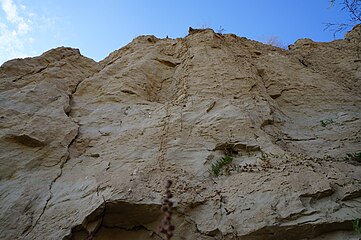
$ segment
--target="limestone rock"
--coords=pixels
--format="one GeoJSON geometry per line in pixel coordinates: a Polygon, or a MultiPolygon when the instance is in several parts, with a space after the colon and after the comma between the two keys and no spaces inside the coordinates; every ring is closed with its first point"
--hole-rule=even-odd
{"type": "Polygon", "coordinates": [[[359,152],[361,148],[361,65],[358,35],[361,26],[356,26],[344,39],[323,44],[307,39],[300,40],[285,50],[229,34],[217,34],[210,29],[192,30],[187,37],[176,39],[159,39],[153,36],[141,36],[98,63],[80,55],[78,50],[63,47],[51,50],[38,57],[6,62],[0,69],[0,207],[0,239],[86,239],[90,234],[97,239],[162,239],[156,230],[162,216],[159,210],[166,179],[172,179],[175,208],[173,222],[176,226],[174,239],[354,239],[358,236],[352,230],[352,220],[361,217],[361,168],[359,163],[343,160],[347,153],[359,152]],[[220,177],[213,177],[209,171],[212,165],[227,154],[232,154],[233,162],[222,169],[220,177]]]}
{"type": "Polygon", "coordinates": [[[1,182],[0,217],[2,226],[0,234],[0,239],[16,239],[21,237],[26,239],[27,234],[31,232],[34,226],[40,221],[49,200],[54,194],[51,189],[53,184],[62,173],[62,167],[69,157],[68,147],[78,133],[78,125],[68,116],[70,109],[70,99],[79,82],[97,72],[98,64],[81,56],[78,50],[67,48],[59,48],[49,51],[37,58],[9,61],[0,68],[0,121],[1,125],[0,138],[0,176],[1,182]]]}

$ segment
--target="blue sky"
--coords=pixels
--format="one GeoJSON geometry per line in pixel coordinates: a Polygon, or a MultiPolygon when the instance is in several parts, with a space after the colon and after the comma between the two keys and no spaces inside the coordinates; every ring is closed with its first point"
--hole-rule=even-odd
{"type": "MultiPolygon", "coordinates": [[[[331,22],[347,22],[348,16],[347,12],[341,11],[341,7],[337,3],[331,8],[328,0],[221,0],[191,0],[174,1],[170,0],[101,0],[0,0],[0,64],[7,60],[14,58],[39,55],[45,51],[58,46],[66,46],[79,48],[82,54],[97,61],[101,60],[111,52],[124,46],[137,36],[142,35],[152,34],[159,38],[170,37],[184,37],[187,33],[189,25],[195,28],[210,27],[216,30],[221,27],[225,29],[225,33],[233,33],[239,36],[263,42],[270,38],[276,38],[285,45],[291,44],[300,38],[310,38],[316,41],[330,41],[334,39],[332,31],[324,31],[324,23],[331,22]]],[[[343,39],[344,32],[335,37],[343,39]]]]}

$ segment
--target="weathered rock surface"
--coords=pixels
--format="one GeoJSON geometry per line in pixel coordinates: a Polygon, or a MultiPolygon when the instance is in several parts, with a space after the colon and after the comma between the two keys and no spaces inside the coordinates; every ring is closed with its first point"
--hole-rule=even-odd
{"type": "Polygon", "coordinates": [[[0,239],[86,239],[89,231],[98,239],[162,239],[155,229],[162,217],[159,209],[166,179],[172,179],[175,202],[174,222],[176,226],[174,239],[241,239],[247,240],[270,239],[355,239],[359,237],[352,229],[352,221],[361,217],[361,167],[359,163],[344,160],[345,154],[361,151],[361,25],[358,25],[341,40],[325,43],[314,42],[309,39],[300,39],[286,50],[266,45],[230,34],[220,35],[209,29],[191,32],[187,37],[178,39],[159,39],[153,36],[141,36],[98,63],[80,55],[78,50],[63,47],[51,50],[38,57],[6,62],[0,69],[0,239]],[[212,177],[209,171],[212,164],[231,151],[235,159],[219,177],[212,177]]]}

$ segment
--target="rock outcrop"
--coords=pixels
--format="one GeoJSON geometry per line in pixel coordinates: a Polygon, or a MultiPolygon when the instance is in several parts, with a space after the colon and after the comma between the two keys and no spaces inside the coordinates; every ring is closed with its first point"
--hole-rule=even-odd
{"type": "Polygon", "coordinates": [[[166,180],[172,179],[175,205],[172,221],[176,226],[174,239],[238,239],[247,240],[270,239],[354,239],[360,237],[352,229],[353,220],[361,217],[361,162],[343,158],[348,154],[361,151],[361,26],[357,25],[344,39],[326,43],[313,42],[309,39],[300,39],[286,50],[229,34],[221,35],[209,29],[199,30],[194,29],[183,39],[159,39],[153,36],[141,36],[98,63],[81,55],[78,50],[64,47],[51,50],[38,57],[14,60],[4,63],[0,71],[0,239],[86,239],[91,234],[97,239],[163,239],[156,229],[162,216],[159,210],[166,180]],[[232,157],[232,163],[220,169],[219,177],[212,175],[211,166],[226,155],[232,157]]]}

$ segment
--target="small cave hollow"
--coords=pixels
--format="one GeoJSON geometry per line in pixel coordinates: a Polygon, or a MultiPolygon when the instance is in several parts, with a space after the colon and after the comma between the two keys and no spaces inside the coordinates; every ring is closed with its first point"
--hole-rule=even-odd
{"type": "Polygon", "coordinates": [[[160,240],[162,239],[156,231],[158,225],[162,217],[162,214],[160,210],[160,205],[155,204],[133,203],[122,201],[111,201],[100,206],[89,215],[85,219],[82,224],[74,227],[73,228],[70,235],[63,239],[72,240],[127,240],[131,239],[136,240],[160,240]]]}

